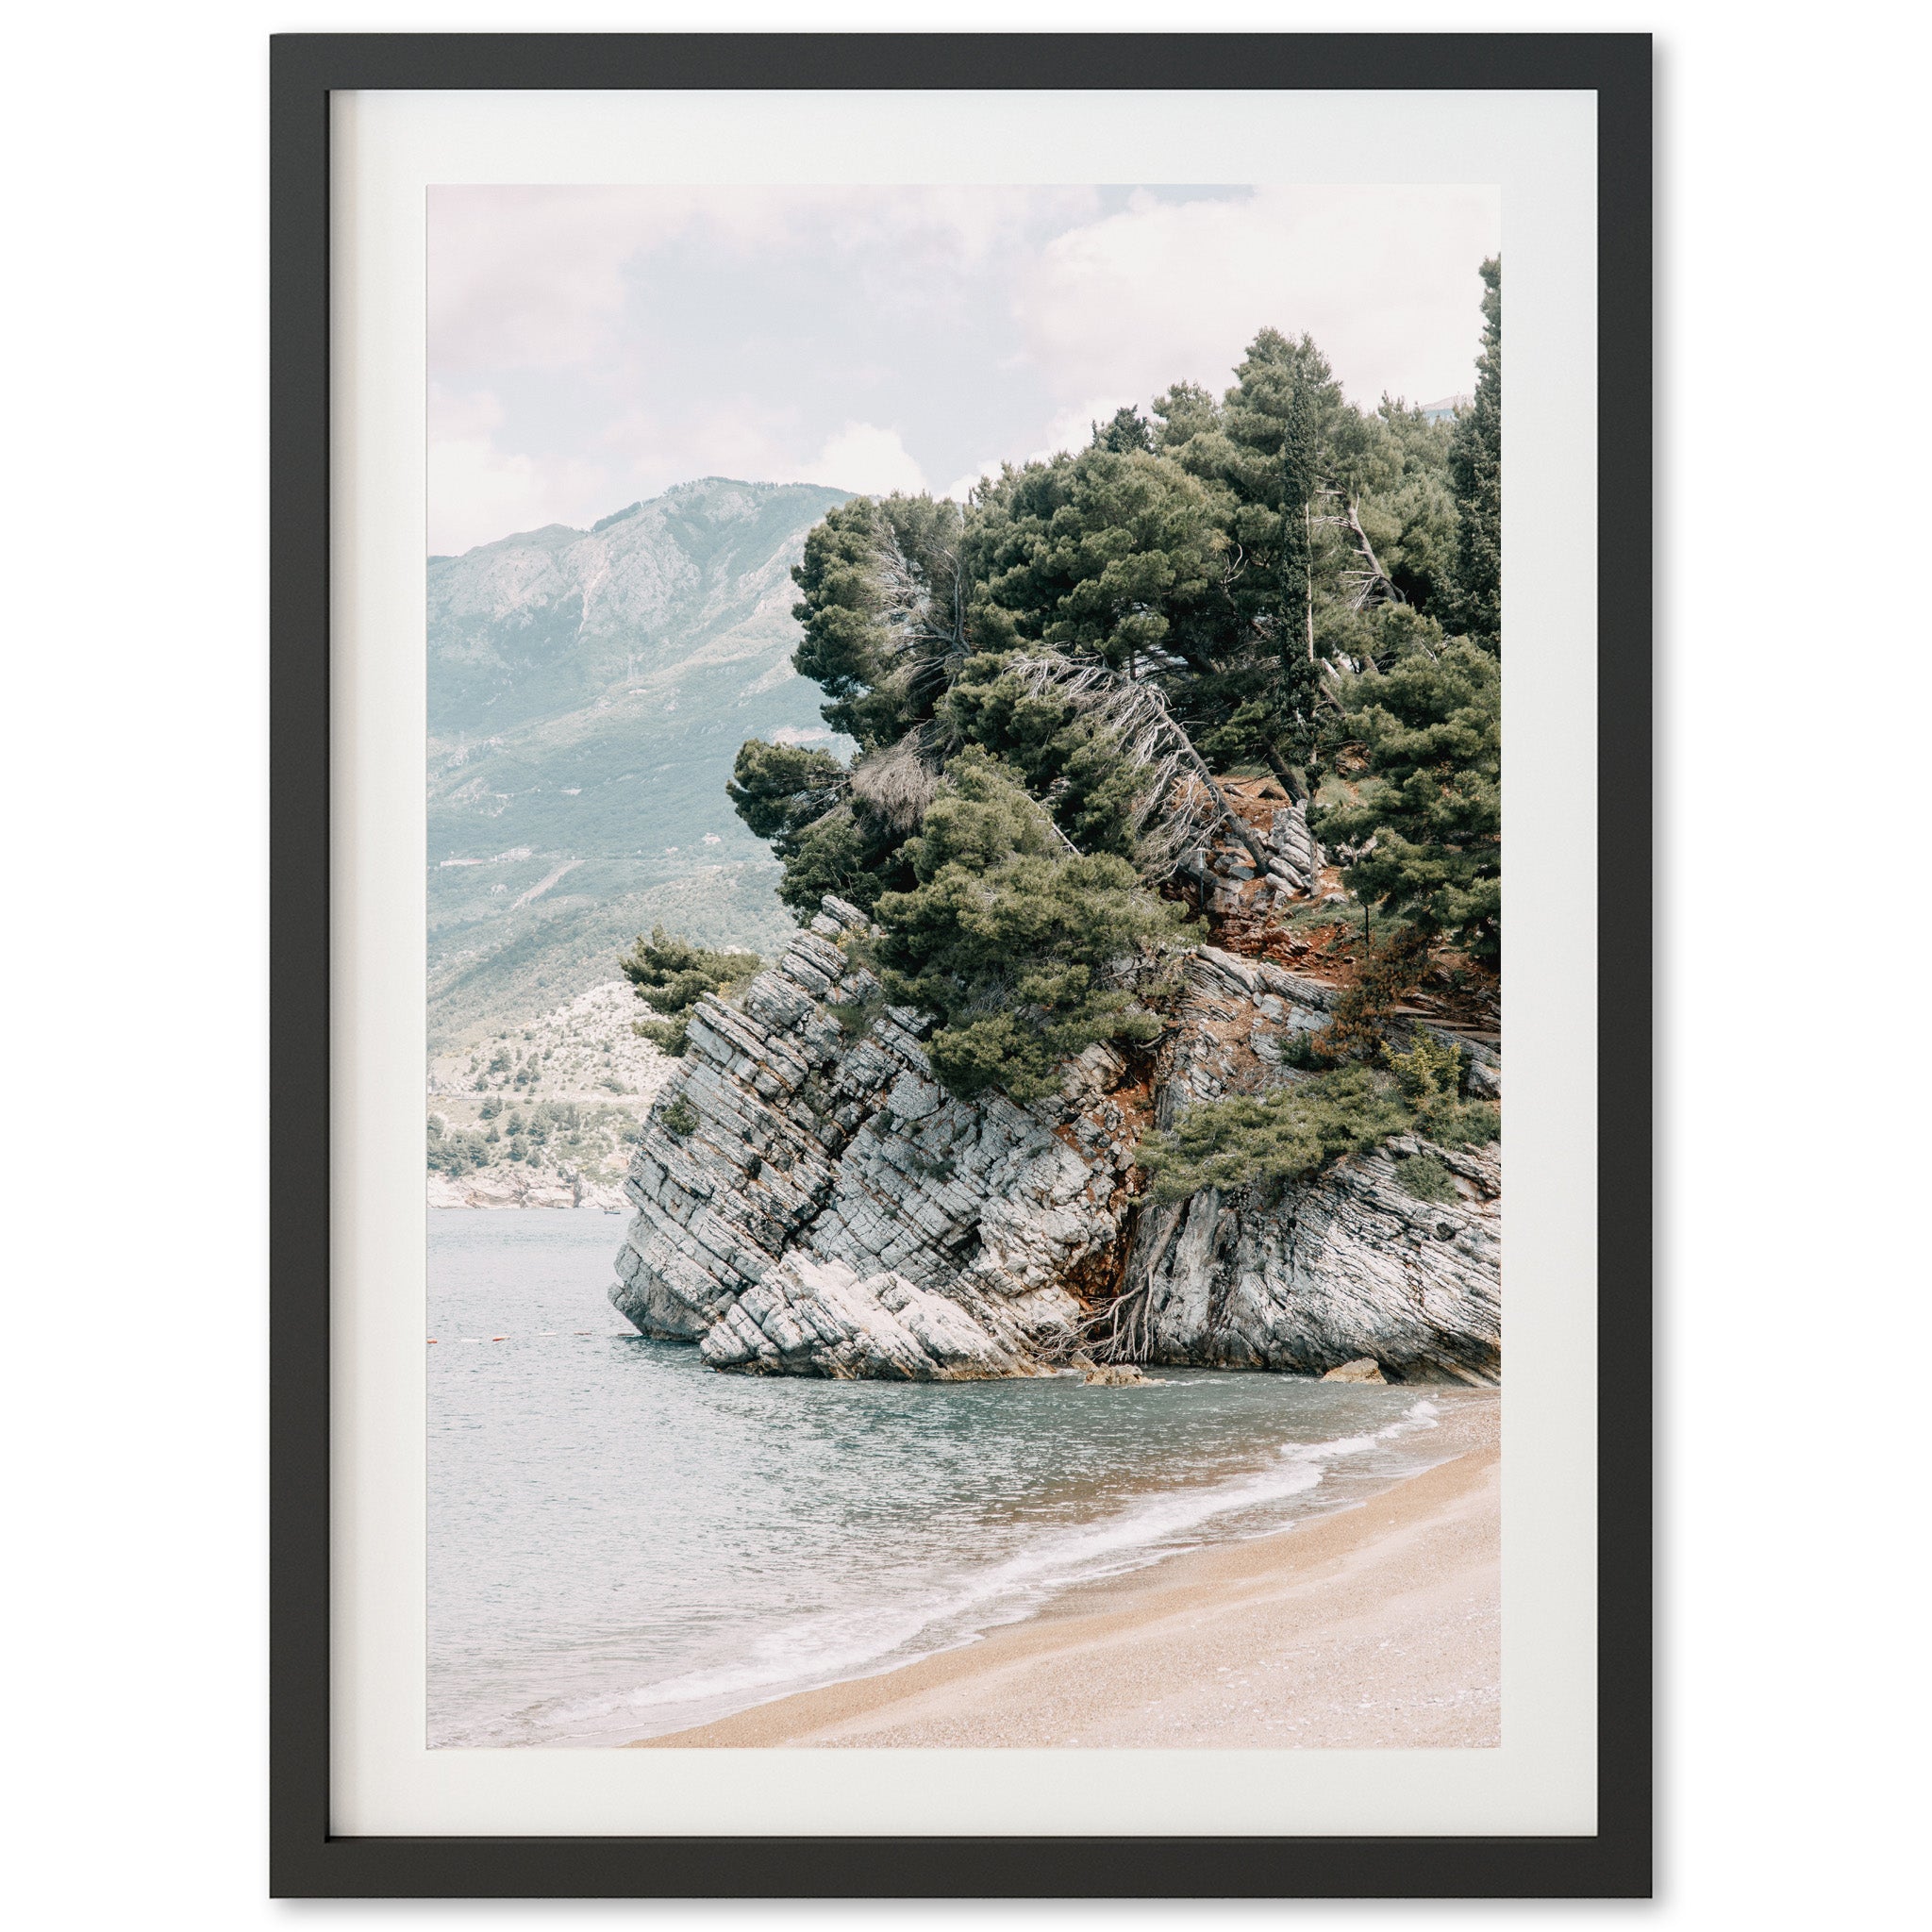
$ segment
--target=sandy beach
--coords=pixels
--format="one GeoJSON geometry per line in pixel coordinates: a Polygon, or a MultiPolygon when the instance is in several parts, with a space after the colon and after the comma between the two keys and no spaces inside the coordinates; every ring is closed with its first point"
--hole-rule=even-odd
{"type": "Polygon", "coordinates": [[[1451,1458],[1358,1505],[1262,1540],[1183,1553],[1144,1571],[1071,1591],[1027,1621],[996,1631],[981,1641],[880,1674],[788,1696],[704,1725],[641,1741],[643,1747],[1493,1747],[1500,1743],[1500,1535],[1499,1406],[1488,1402],[1457,1413],[1451,1458]]]}

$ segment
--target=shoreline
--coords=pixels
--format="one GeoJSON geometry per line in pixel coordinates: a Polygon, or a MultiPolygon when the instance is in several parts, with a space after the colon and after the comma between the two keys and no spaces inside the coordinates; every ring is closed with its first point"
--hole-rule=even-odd
{"type": "Polygon", "coordinates": [[[1500,1404],[1487,1404],[1455,1424],[1463,1443],[1444,1460],[1357,1504],[1251,1541],[1186,1550],[1122,1576],[1073,1587],[1018,1624],[1001,1626],[976,1641],[879,1673],[779,1697],[707,1724],[639,1740],[623,1748],[1486,1748],[1500,1745],[1500,1404]]]}

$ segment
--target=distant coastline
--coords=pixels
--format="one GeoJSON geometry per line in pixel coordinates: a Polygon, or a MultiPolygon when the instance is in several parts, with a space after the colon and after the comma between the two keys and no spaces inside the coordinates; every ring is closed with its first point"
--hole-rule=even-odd
{"type": "Polygon", "coordinates": [[[624,981],[613,978],[526,1022],[433,1057],[427,1078],[426,1200],[433,1208],[591,1208],[618,1213],[626,1206],[622,1184],[642,1118],[675,1064],[633,1031],[633,1020],[647,1013],[624,981]]]}
{"type": "Polygon", "coordinates": [[[521,1179],[506,1170],[491,1170],[465,1183],[430,1174],[426,1190],[426,1206],[437,1210],[563,1209],[622,1214],[625,1205],[621,1190],[605,1184],[578,1182],[541,1174],[521,1179]]]}

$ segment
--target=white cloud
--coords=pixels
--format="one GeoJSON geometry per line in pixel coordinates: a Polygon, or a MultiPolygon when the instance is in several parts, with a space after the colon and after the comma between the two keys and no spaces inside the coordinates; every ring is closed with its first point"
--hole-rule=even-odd
{"type": "Polygon", "coordinates": [[[821,483],[867,494],[883,494],[897,491],[914,494],[926,489],[923,469],[905,447],[898,431],[861,422],[848,422],[828,440],[821,453],[799,472],[800,480],[821,483]]]}
{"type": "Polygon", "coordinates": [[[1479,187],[1321,187],[1259,188],[1249,197],[1176,202],[1138,195],[1125,209],[1056,236],[1026,267],[1013,304],[1030,360],[1061,395],[1116,393],[1144,403],[1177,378],[1193,380],[1220,392],[1247,343],[1263,325],[1315,337],[1353,400],[1372,406],[1385,390],[1421,401],[1467,388],[1480,336],[1478,262],[1500,245],[1499,207],[1495,191],[1479,187]]]}
{"type": "Polygon", "coordinates": [[[989,457],[981,460],[974,469],[948,484],[941,493],[945,497],[963,504],[968,493],[982,481],[999,475],[1002,465],[1002,458],[989,457]]]}
{"type": "Polygon", "coordinates": [[[706,474],[775,482],[809,480],[870,493],[926,487],[925,458],[954,470],[974,450],[979,464],[944,487],[957,499],[1000,467],[1085,444],[1091,425],[1184,378],[1220,391],[1260,326],[1313,334],[1354,400],[1372,405],[1385,388],[1421,401],[1469,390],[1480,327],[1477,262],[1500,244],[1497,196],[1487,188],[1321,187],[1145,192],[1103,215],[1103,192],[1089,188],[437,188],[430,202],[431,547],[447,552],[556,521],[582,527],[629,502],[706,474]]]}
{"type": "Polygon", "coordinates": [[[1121,406],[1141,400],[1125,394],[1109,394],[1060,408],[1048,420],[1043,432],[1034,431],[1019,444],[1003,456],[989,456],[945,487],[941,494],[962,504],[971,491],[983,480],[997,476],[1006,461],[1020,465],[1034,461],[1045,461],[1063,451],[1076,452],[1088,445],[1095,424],[1108,422],[1121,406]]]}
{"type": "Polygon", "coordinates": [[[504,411],[498,396],[487,390],[456,391],[433,381],[429,387],[428,412],[429,434],[433,438],[486,438],[503,425],[504,411]]]}
{"type": "MultiPolygon", "coordinates": [[[[711,396],[671,416],[651,399],[631,407],[599,431],[591,445],[612,476],[625,478],[633,496],[651,493],[670,484],[713,474],[751,481],[796,481],[802,476],[803,450],[810,441],[798,428],[796,413],[772,399],[741,394],[711,396]]],[[[648,383],[639,385],[647,399],[653,395],[648,383]]]]}
{"type": "Polygon", "coordinates": [[[428,330],[435,364],[441,373],[505,366],[559,368],[580,360],[603,348],[624,300],[623,264],[637,252],[671,238],[688,213],[675,196],[641,197],[632,191],[595,188],[439,187],[428,191],[428,330]]]}
{"type": "Polygon", "coordinates": [[[427,451],[428,522],[427,547],[431,555],[458,555],[472,547],[558,521],[581,527],[620,504],[605,501],[611,488],[601,469],[574,460],[544,460],[499,449],[485,436],[431,436],[427,451]]]}
{"type": "Polygon", "coordinates": [[[440,371],[510,367],[559,370],[608,351],[626,298],[626,283],[658,249],[697,229],[708,244],[749,258],[778,253],[841,257],[877,275],[879,297],[916,292],[937,270],[975,268],[1030,231],[1091,212],[1097,198],[1091,188],[624,187],[490,185],[434,187],[429,192],[429,338],[440,371]]]}

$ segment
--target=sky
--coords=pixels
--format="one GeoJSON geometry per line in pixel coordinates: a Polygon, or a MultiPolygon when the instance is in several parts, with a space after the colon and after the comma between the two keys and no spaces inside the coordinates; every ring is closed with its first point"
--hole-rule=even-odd
{"type": "Polygon", "coordinates": [[[1385,392],[1423,404],[1471,390],[1481,328],[1478,263],[1500,249],[1500,197],[1486,187],[449,187],[429,192],[429,550],[447,555],[552,522],[580,527],[677,483],[707,475],[962,495],[983,473],[1085,442],[1091,424],[1185,378],[1219,393],[1261,326],[1314,337],[1352,399],[1371,408],[1385,392]]]}

